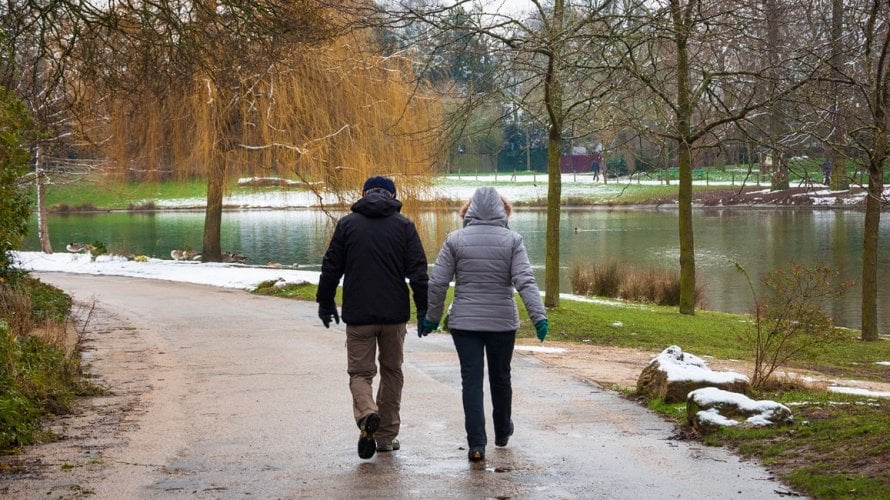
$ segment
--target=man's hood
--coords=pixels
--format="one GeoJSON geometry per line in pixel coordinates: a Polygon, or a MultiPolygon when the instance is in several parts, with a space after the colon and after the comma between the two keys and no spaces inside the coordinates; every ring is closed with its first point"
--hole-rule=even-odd
{"type": "Polygon", "coordinates": [[[388,217],[401,211],[402,203],[396,199],[388,197],[384,193],[372,192],[360,199],[351,206],[352,211],[369,217],[376,218],[388,217]]]}

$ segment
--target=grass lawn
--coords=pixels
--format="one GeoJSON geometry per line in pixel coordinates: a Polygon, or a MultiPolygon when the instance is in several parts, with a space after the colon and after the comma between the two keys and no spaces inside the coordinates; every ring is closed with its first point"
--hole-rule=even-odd
{"type": "Polygon", "coordinates": [[[61,182],[46,189],[46,203],[48,207],[65,210],[106,209],[129,209],[138,207],[156,200],[173,200],[206,197],[206,180],[194,180],[159,182],[125,182],[109,181],[98,178],[90,178],[76,182],[61,182]]]}
{"type": "MultiPolygon", "coordinates": [[[[161,200],[206,199],[206,182],[200,179],[156,182],[120,182],[97,177],[68,182],[62,181],[48,187],[46,193],[46,205],[57,211],[118,210],[152,208],[152,203],[161,200]]],[[[564,205],[627,205],[664,203],[676,198],[678,188],[676,180],[669,185],[640,184],[614,181],[607,185],[592,184],[588,181],[583,183],[583,194],[564,193],[564,205]]],[[[486,180],[486,184],[498,187],[531,187],[535,185],[530,175],[519,176],[517,181],[509,181],[509,175],[504,175],[502,180],[495,182],[486,180]]],[[[454,178],[440,178],[438,185],[445,187],[456,187],[476,184],[471,177],[464,176],[461,180],[454,178]]],[[[226,192],[230,194],[248,194],[257,192],[257,188],[240,186],[232,179],[226,192]]],[[[692,190],[697,193],[710,192],[729,189],[726,185],[711,186],[695,185],[692,190]]],[[[515,201],[517,205],[536,206],[546,206],[546,200],[515,201]]],[[[564,182],[566,192],[574,183],[564,182]]],[[[539,183],[547,178],[543,175],[538,175],[539,183]]]]}

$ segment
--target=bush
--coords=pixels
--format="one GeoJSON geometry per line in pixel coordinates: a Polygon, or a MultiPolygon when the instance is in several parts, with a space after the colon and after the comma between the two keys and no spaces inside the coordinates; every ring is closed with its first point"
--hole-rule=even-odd
{"type": "Polygon", "coordinates": [[[837,271],[827,266],[809,266],[792,262],[787,269],[778,269],[766,274],[762,281],[767,290],[765,300],[758,297],[744,268],[736,264],[737,269],[744,274],[755,301],[754,320],[753,326],[745,335],[744,339],[754,351],[754,372],[751,378],[752,388],[760,388],[770,380],[775,370],[793,358],[799,358],[814,353],[817,348],[845,339],[846,335],[834,327],[831,318],[820,306],[823,301],[840,299],[853,282],[835,283],[838,275],[837,271]]]}
{"type": "Polygon", "coordinates": [[[4,281],[11,269],[11,251],[18,248],[27,232],[28,221],[31,211],[31,204],[25,184],[21,182],[22,176],[27,172],[30,156],[25,143],[25,136],[30,124],[25,107],[9,92],[0,85],[0,281],[4,281]]]}
{"type": "Polygon", "coordinates": [[[88,388],[83,382],[77,352],[77,342],[70,343],[67,328],[71,299],[58,289],[21,275],[11,284],[0,285],[0,452],[35,442],[40,436],[39,419],[47,413],[61,414],[68,410],[76,395],[88,388]]]}

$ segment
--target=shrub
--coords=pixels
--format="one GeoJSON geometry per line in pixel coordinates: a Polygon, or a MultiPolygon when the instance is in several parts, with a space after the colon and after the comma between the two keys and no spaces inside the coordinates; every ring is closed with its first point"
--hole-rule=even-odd
{"type": "Polygon", "coordinates": [[[0,451],[35,442],[40,436],[39,420],[46,413],[63,413],[69,409],[75,395],[91,387],[83,383],[77,352],[79,336],[72,342],[68,330],[71,299],[57,289],[25,276],[20,276],[14,282],[0,286],[0,451]]]}
{"type": "Polygon", "coordinates": [[[762,299],[758,296],[745,269],[736,263],[737,268],[745,277],[755,301],[753,327],[746,333],[744,339],[754,351],[754,372],[751,378],[752,388],[760,388],[768,382],[777,368],[787,363],[790,359],[803,357],[823,346],[844,339],[845,335],[833,325],[831,318],[821,307],[823,301],[840,299],[853,282],[836,283],[838,274],[833,268],[819,265],[809,266],[792,262],[787,269],[777,269],[765,275],[762,281],[767,290],[766,297],[762,299]]]}
{"type": "Polygon", "coordinates": [[[90,247],[90,253],[92,256],[93,260],[100,255],[105,255],[109,253],[106,246],[103,241],[95,240],[90,247]]]}
{"type": "Polygon", "coordinates": [[[26,173],[30,159],[30,155],[26,147],[26,132],[31,125],[23,104],[2,86],[0,86],[0,149],[0,281],[4,281],[12,266],[11,251],[19,247],[27,231],[28,221],[31,211],[31,204],[25,184],[21,182],[22,176],[26,173]]]}

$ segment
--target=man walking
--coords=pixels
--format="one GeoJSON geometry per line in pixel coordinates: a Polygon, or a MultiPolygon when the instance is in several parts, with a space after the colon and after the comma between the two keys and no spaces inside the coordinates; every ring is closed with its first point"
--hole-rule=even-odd
{"type": "Polygon", "coordinates": [[[343,276],[342,314],[346,327],[349,384],[352,395],[354,417],[359,427],[358,456],[363,459],[371,458],[377,452],[399,450],[400,405],[403,382],[402,364],[406,323],[410,317],[410,301],[406,277],[410,284],[419,320],[424,317],[427,307],[427,260],[414,224],[400,213],[401,203],[396,198],[396,186],[390,178],[370,177],[363,186],[362,198],[352,205],[350,214],[339,220],[323,261],[316,299],[319,317],[327,328],[332,321],[340,323],[334,296],[339,282],[343,276]],[[377,371],[375,355],[379,345],[380,381],[375,399],[372,393],[372,383],[377,371]]]}

